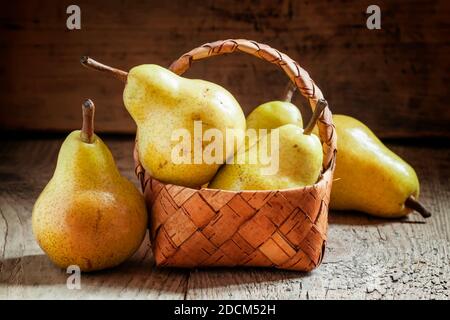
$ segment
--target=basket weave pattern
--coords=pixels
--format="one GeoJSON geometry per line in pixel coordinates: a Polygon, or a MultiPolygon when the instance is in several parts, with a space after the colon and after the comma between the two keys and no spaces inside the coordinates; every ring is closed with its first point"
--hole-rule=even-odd
{"type": "MultiPolygon", "coordinates": [[[[322,142],[324,154],[323,165],[324,171],[318,182],[311,186],[284,190],[262,191],[231,191],[207,189],[195,189],[163,183],[151,177],[139,162],[137,150],[135,148],[136,174],[140,180],[150,215],[150,230],[153,252],[157,266],[193,267],[208,266],[247,266],[270,267],[302,271],[310,271],[319,265],[322,260],[325,247],[328,222],[328,209],[336,152],[336,136],[329,109],[325,108],[318,122],[320,138],[322,142]]],[[[194,61],[217,55],[239,51],[253,55],[281,67],[302,93],[309,101],[313,109],[323,95],[306,72],[293,60],[284,54],[268,46],[251,41],[238,39],[221,41],[206,44],[185,54],[172,64],[170,69],[178,74],[184,73],[194,61]]]]}

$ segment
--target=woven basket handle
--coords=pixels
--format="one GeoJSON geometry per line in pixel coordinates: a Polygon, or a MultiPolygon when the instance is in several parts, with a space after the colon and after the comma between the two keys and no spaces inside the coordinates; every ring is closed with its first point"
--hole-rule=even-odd
{"type": "MultiPolygon", "coordinates": [[[[297,62],[292,59],[285,54],[267,45],[258,43],[254,41],[242,39],[229,39],[227,40],[220,40],[215,42],[207,43],[186,53],[171,64],[170,69],[179,75],[181,75],[188,70],[193,61],[208,58],[214,56],[230,53],[237,51],[243,52],[277,65],[285,72],[290,79],[297,87],[304,97],[308,100],[313,111],[319,99],[323,99],[323,94],[319,88],[310,77],[307,71],[300,67],[297,62]]],[[[332,120],[332,115],[330,109],[326,107],[319,118],[318,123],[319,133],[323,146],[324,157],[323,162],[324,169],[328,169],[334,162],[336,150],[336,138],[335,129],[332,120]]]]}

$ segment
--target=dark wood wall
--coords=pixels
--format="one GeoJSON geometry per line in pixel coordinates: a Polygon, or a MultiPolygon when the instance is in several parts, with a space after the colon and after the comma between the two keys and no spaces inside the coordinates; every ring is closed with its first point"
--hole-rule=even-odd
{"type": "MultiPolygon", "coordinates": [[[[97,103],[97,129],[106,132],[134,132],[134,125],[122,105],[122,84],[81,67],[79,57],[86,54],[104,62],[127,70],[137,64],[154,63],[166,66],[186,51],[203,43],[226,38],[247,38],[266,43],[288,54],[304,67],[322,89],[334,112],[352,115],[364,121],[382,137],[450,136],[449,86],[450,62],[450,6],[448,0],[376,1],[382,11],[382,29],[371,31],[366,28],[366,9],[373,1],[284,0],[276,1],[228,1],[224,0],[182,1],[81,1],[76,1],[82,12],[82,30],[69,32],[66,28],[66,8],[73,1],[13,1],[0,11],[1,42],[0,59],[0,125],[3,130],[18,129],[65,131],[80,127],[80,103],[88,96],[97,103]]],[[[248,56],[238,54],[199,62],[187,73],[187,77],[199,77],[214,81],[228,88],[238,99],[246,112],[258,104],[278,97],[287,80],[279,69],[248,56]]],[[[301,99],[296,98],[297,103],[304,103],[301,99]]]]}

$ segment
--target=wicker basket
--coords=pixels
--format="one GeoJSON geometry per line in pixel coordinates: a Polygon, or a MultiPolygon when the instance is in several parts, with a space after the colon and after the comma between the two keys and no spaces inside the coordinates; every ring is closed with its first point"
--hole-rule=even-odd
{"type": "MultiPolygon", "coordinates": [[[[135,148],[136,174],[140,180],[150,215],[150,232],[154,257],[158,266],[188,267],[219,266],[244,266],[273,267],[301,271],[310,271],[321,263],[325,248],[328,220],[328,207],[335,161],[336,145],[336,137],[330,110],[326,108],[322,113],[318,123],[324,153],[323,174],[317,183],[311,186],[293,189],[266,191],[228,191],[203,188],[199,190],[160,182],[148,175],[140,163],[135,148]]],[[[239,39],[221,41],[205,44],[183,55],[170,66],[171,71],[181,75],[188,69],[193,61],[237,51],[245,52],[279,66],[296,85],[302,94],[307,97],[313,110],[319,99],[323,98],[321,91],[313,82],[306,71],[286,55],[268,46],[252,41],[239,39]]]]}

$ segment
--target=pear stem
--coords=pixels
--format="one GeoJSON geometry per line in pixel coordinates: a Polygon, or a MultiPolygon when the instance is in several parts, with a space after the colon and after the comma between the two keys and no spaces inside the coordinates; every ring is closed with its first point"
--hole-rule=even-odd
{"type": "Polygon", "coordinates": [[[94,141],[94,120],[95,106],[93,102],[89,99],[88,99],[82,104],[83,124],[82,122],[81,136],[81,140],[85,143],[93,143],[94,141]]]}
{"type": "Polygon", "coordinates": [[[416,200],[412,195],[408,197],[405,202],[405,206],[416,211],[422,215],[422,217],[427,218],[431,217],[432,214],[417,200],[416,200]]]}
{"type": "Polygon", "coordinates": [[[289,81],[288,84],[287,84],[283,94],[281,100],[287,102],[291,102],[292,100],[293,95],[297,88],[295,84],[291,81],[289,81]]]}
{"type": "Polygon", "coordinates": [[[328,105],[327,101],[324,99],[319,99],[317,103],[316,107],[313,113],[309,122],[305,128],[303,133],[307,135],[311,134],[311,133],[316,125],[317,121],[322,113],[323,111],[328,105]]]}
{"type": "Polygon", "coordinates": [[[119,69],[117,69],[101,63],[87,56],[83,56],[80,60],[81,64],[86,67],[95,70],[108,73],[114,77],[125,83],[126,83],[128,74],[127,72],[119,69]]]}

